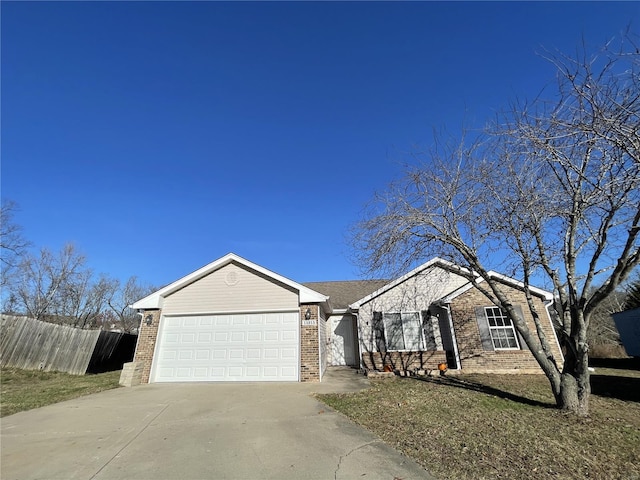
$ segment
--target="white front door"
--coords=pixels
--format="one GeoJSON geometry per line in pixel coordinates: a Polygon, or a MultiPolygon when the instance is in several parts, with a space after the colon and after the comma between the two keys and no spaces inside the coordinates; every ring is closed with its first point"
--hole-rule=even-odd
{"type": "Polygon", "coordinates": [[[349,315],[331,317],[331,365],[356,365],[355,345],[353,316],[349,315]]]}
{"type": "Polygon", "coordinates": [[[207,315],[167,316],[162,318],[158,342],[152,369],[152,382],[234,381],[299,381],[299,312],[282,312],[275,313],[227,314],[207,315]]]}

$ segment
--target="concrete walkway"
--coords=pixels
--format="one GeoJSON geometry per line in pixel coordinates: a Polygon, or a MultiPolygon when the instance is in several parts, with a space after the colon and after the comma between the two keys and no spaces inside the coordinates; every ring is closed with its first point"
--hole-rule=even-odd
{"type": "Polygon", "coordinates": [[[153,384],[113,390],[6,417],[2,421],[0,477],[4,480],[55,479],[119,479],[181,480],[200,479],[428,479],[433,478],[421,467],[385,444],[376,437],[314,399],[311,393],[344,392],[366,388],[367,380],[351,369],[331,369],[321,384],[262,383],[153,384]]]}

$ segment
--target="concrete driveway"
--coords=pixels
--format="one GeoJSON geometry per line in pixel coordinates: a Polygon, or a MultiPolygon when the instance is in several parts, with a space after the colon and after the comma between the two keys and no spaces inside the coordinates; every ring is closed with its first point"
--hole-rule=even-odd
{"type": "Polygon", "coordinates": [[[4,480],[53,479],[151,479],[155,480],[222,479],[433,479],[424,469],[385,444],[379,439],[311,397],[311,392],[348,391],[366,387],[366,379],[349,369],[335,369],[328,372],[321,384],[250,383],[154,384],[113,390],[6,417],[2,421],[0,477],[4,480]]]}

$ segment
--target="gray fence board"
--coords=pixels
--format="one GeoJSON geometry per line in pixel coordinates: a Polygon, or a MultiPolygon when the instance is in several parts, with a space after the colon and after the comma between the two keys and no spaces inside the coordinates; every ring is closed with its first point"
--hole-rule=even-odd
{"type": "Polygon", "coordinates": [[[7,316],[3,315],[1,319],[0,365],[26,369],[38,369],[48,371],[61,371],[80,375],[85,374],[100,334],[99,330],[83,330],[67,326],[52,324],[24,317],[7,316]]]}

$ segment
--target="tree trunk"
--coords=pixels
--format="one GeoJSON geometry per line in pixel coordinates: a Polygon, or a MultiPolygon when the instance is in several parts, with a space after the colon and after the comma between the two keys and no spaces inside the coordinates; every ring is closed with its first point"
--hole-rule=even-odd
{"type": "Polygon", "coordinates": [[[586,345],[579,344],[575,351],[570,349],[565,357],[565,363],[563,371],[561,375],[559,392],[555,396],[557,405],[561,410],[575,414],[579,416],[588,416],[589,410],[589,398],[591,390],[590,385],[590,376],[588,368],[588,355],[586,345]]]}

